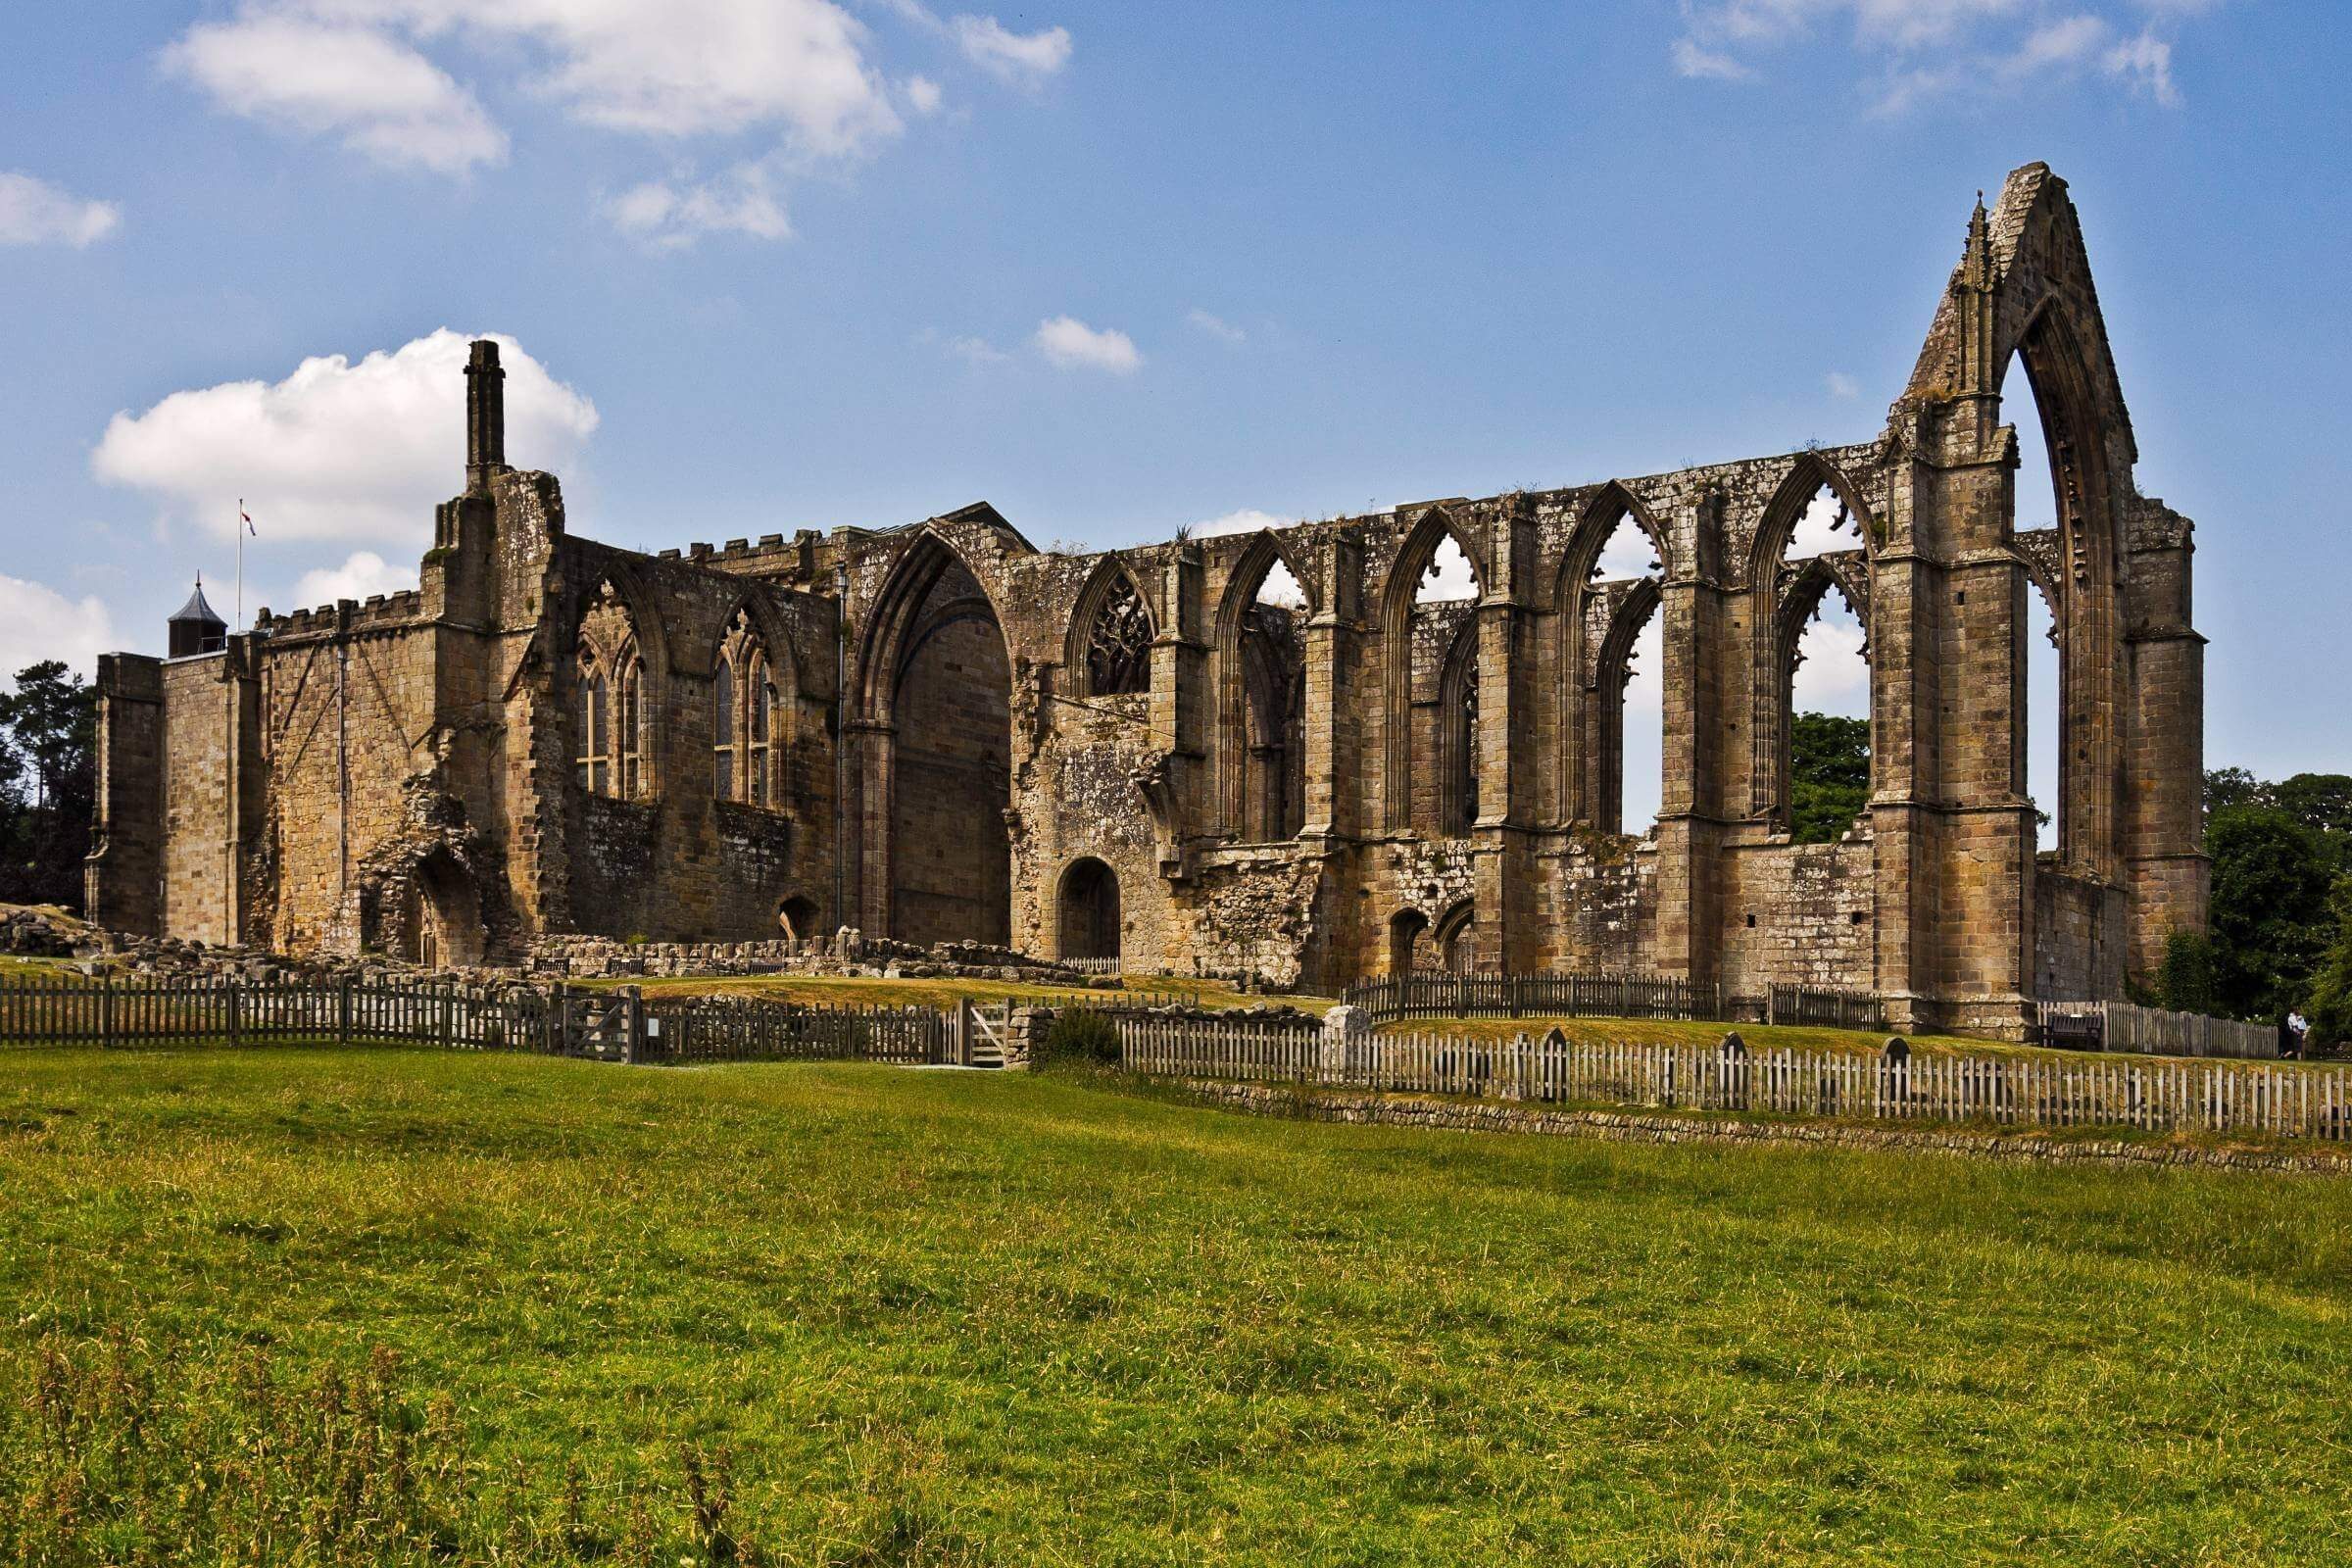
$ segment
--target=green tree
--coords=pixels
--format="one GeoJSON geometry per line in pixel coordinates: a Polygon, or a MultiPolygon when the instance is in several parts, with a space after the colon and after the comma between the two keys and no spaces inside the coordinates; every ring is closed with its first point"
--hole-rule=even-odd
{"type": "Polygon", "coordinates": [[[2220,1006],[2215,970],[2215,950],[2209,937],[2200,932],[2177,928],[2169,934],[2158,981],[2156,1004],[2172,1010],[2213,1015],[2220,1006]]]}
{"type": "Polygon", "coordinates": [[[2277,805],[2245,804],[2215,810],[2208,823],[2207,848],[2213,858],[2211,921],[2215,993],[2222,1009],[2234,1016],[2273,1020],[2302,998],[2328,945],[2334,853],[2325,834],[2277,805]]]}
{"type": "Polygon", "coordinates": [[[1870,725],[1865,719],[1807,712],[1794,715],[1791,737],[1791,828],[1794,843],[1834,843],[1842,837],[1868,804],[1870,785],[1870,725]]]}
{"type": "Polygon", "coordinates": [[[96,693],[61,662],[44,660],[18,672],[15,691],[0,695],[0,733],[7,756],[8,798],[0,803],[6,832],[0,850],[0,901],[81,906],[82,861],[87,853],[94,801],[96,693]]]}
{"type": "Polygon", "coordinates": [[[2329,900],[2333,926],[2331,941],[2312,987],[2308,1013],[2315,1043],[2333,1046],[2352,1040],[2352,872],[2338,877],[2329,900]]]}

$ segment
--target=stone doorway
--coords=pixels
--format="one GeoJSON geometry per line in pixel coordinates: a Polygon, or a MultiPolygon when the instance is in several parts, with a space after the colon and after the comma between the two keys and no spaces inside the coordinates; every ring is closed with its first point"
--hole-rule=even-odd
{"type": "Polygon", "coordinates": [[[1100,858],[1086,858],[1073,862],[1063,875],[1058,903],[1060,957],[1071,959],[1118,959],[1121,956],[1121,895],[1115,871],[1100,858]]]}

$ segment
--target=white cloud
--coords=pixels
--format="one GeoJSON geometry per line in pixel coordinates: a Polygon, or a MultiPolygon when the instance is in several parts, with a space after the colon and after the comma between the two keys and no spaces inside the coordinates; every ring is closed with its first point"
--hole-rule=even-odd
{"type": "Polygon", "coordinates": [[[1473,599],[1479,596],[1479,583],[1473,564],[1452,534],[1448,533],[1439,542],[1414,596],[1416,603],[1473,599]]]}
{"type": "Polygon", "coordinates": [[[783,239],[791,233],[788,218],[769,174],[760,165],[742,165],[714,181],[702,182],[650,181],[636,186],[604,204],[605,215],[623,232],[660,250],[687,247],[706,235],[729,233],[763,239],[783,239]]]}
{"type": "Polygon", "coordinates": [[[1257,509],[1241,509],[1190,526],[1189,532],[1194,537],[1204,538],[1255,532],[1267,529],[1279,529],[1293,526],[1298,519],[1280,516],[1257,509]]]}
{"type": "Polygon", "coordinates": [[[1677,74],[1688,78],[1732,80],[1744,79],[1754,73],[1729,54],[1703,48],[1690,37],[1676,39],[1672,47],[1672,57],[1677,74]]]}
{"type": "Polygon", "coordinates": [[[60,660],[86,678],[94,675],[97,656],[120,647],[105,603],[92,596],[74,602],[45,584],[0,574],[0,682],[12,684],[18,671],[43,660],[60,660]]]}
{"type": "MultiPolygon", "coordinates": [[[[140,414],[117,414],[92,456],[93,473],[104,483],[145,491],[159,500],[166,516],[233,538],[238,498],[244,499],[265,543],[285,539],[382,540],[422,547],[436,503],[457,492],[463,477],[466,336],[443,328],[392,351],[371,353],[356,363],[338,355],[308,359],[280,382],[246,380],[174,393],[140,414]]],[[[598,422],[589,399],[556,379],[513,340],[502,337],[509,455],[520,465],[561,466],[579,452],[598,422]]]]}
{"type": "Polygon", "coordinates": [[[984,339],[976,336],[962,335],[949,338],[944,345],[947,352],[975,366],[1007,362],[1011,356],[997,348],[984,339]]]}
{"type": "Polygon", "coordinates": [[[1820,555],[1853,550],[1861,547],[1858,521],[1846,514],[1835,492],[1825,488],[1812,499],[1792,529],[1784,559],[1789,561],[1805,560],[1820,555]]]}
{"type": "Polygon", "coordinates": [[[1792,679],[1792,707],[1796,710],[1866,718],[1870,716],[1870,668],[1863,655],[1866,644],[1862,626],[1835,589],[1825,594],[1817,613],[1799,637],[1800,662],[1792,679]]]}
{"type": "Polygon", "coordinates": [[[1630,515],[1621,518],[1595,558],[1598,581],[1625,581],[1652,574],[1661,570],[1655,544],[1645,529],[1630,515]]]}
{"type": "Polygon", "coordinates": [[[1860,383],[1855,377],[1845,372],[1831,370],[1826,374],[1826,384],[1831,396],[1839,399],[1850,399],[1858,397],[1861,391],[1860,383]]]}
{"type": "Polygon", "coordinates": [[[942,106],[943,90],[939,83],[921,75],[908,76],[902,86],[910,107],[916,114],[926,117],[936,114],[942,106]]]}
{"type": "Polygon", "coordinates": [[[2158,23],[2183,20],[2217,8],[2222,0],[2136,0],[2136,9],[2153,16],[2146,28],[2127,38],[2118,18],[2130,8],[2116,0],[1690,0],[1682,7],[1686,29],[1669,46],[1673,67],[1681,76],[1734,79],[1755,75],[1760,55],[1809,38],[1824,28],[1843,28],[1873,74],[1874,107],[1881,113],[1898,113],[1929,99],[1975,92],[2016,93],[2035,86],[2102,76],[2172,107],[2180,101],[2172,74],[2172,42],[2155,30],[2158,23]]]}
{"type": "Polygon", "coordinates": [[[362,600],[380,594],[389,594],[416,587],[418,575],[414,567],[394,565],[374,551],[357,551],[338,567],[315,569],[303,574],[295,588],[295,609],[330,605],[343,599],[362,600]]]}
{"type": "Polygon", "coordinates": [[[82,249],[112,233],[120,225],[121,212],[116,204],[79,198],[42,179],[22,172],[0,172],[0,245],[62,244],[82,249]]]}
{"type": "Polygon", "coordinates": [[[2152,32],[2144,31],[2137,36],[2115,44],[2102,56],[2101,67],[2106,73],[2149,93],[2158,103],[2167,107],[2178,107],[2180,99],[2172,74],[2172,45],[2156,38],[2152,32]]]}
{"type": "Polygon", "coordinates": [[[1113,329],[1096,329],[1070,316],[1060,316],[1042,321],[1033,338],[1037,349],[1053,364],[1063,368],[1093,368],[1122,375],[1132,373],[1142,366],[1142,357],[1126,333],[1113,329]]]}
{"type": "Polygon", "coordinates": [[[993,16],[958,15],[951,23],[955,37],[969,60],[1004,79],[1034,86],[1065,68],[1072,51],[1072,38],[1066,29],[1056,25],[1026,34],[1009,31],[993,16]]]}
{"type": "Polygon", "coordinates": [[[1226,321],[1205,310],[1196,308],[1188,314],[1187,321],[1198,330],[1228,344],[1239,345],[1247,341],[1248,335],[1245,330],[1226,321]]]}
{"type": "Polygon", "coordinates": [[[413,47],[368,26],[334,24],[297,14],[248,11],[233,21],[194,25],[165,52],[165,69],[197,84],[223,110],[308,134],[340,134],[346,145],[380,163],[453,174],[506,159],[508,140],[471,94],[413,47]]]}

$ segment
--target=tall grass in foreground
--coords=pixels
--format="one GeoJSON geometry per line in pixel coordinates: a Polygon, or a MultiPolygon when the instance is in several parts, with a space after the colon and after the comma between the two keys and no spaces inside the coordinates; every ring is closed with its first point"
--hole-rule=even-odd
{"type": "Polygon", "coordinates": [[[660,1565],[955,1563],[974,1558],[948,1521],[929,1479],[887,1444],[851,1499],[796,1549],[779,1549],[739,1535],[732,1450],[683,1442],[650,1475],[591,1478],[575,1458],[552,1478],[469,1452],[458,1404],[446,1390],[422,1397],[409,1386],[394,1351],[378,1346],[363,1365],[288,1369],[256,1346],[215,1360],[152,1350],[118,1329],[94,1344],[45,1338],[28,1357],[0,1360],[0,1562],[8,1568],[161,1568],[192,1562],[367,1566],[423,1561],[660,1565]]]}

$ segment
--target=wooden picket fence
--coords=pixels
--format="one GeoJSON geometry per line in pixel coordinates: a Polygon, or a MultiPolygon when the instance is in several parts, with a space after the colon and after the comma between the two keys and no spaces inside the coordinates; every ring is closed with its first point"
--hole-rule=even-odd
{"type": "Polygon", "coordinates": [[[1305,1082],[1318,1081],[1323,1027],[1314,1019],[1202,1020],[1098,1008],[1113,1021],[1120,1034],[1123,1066],[1132,1071],[1149,1074],[1305,1082]]]}
{"type": "Polygon", "coordinates": [[[490,992],[451,985],[103,978],[85,981],[55,980],[0,981],[0,1044],[129,1046],[206,1041],[233,1046],[283,1043],[416,1043],[466,1050],[558,1052],[553,998],[534,992],[490,992]]]}
{"type": "Polygon", "coordinates": [[[1779,984],[1768,987],[1765,1020],[1768,1024],[1808,1026],[1876,1031],[1886,1028],[1884,1001],[1877,994],[1844,992],[1779,984]]]}
{"type": "Polygon", "coordinates": [[[677,1064],[702,1062],[849,1059],[904,1064],[956,1063],[970,1060],[967,1037],[956,1011],[920,1006],[854,1006],[782,1004],[741,999],[711,998],[645,1003],[637,1060],[677,1064]]]}
{"type": "Polygon", "coordinates": [[[723,998],[646,1002],[634,991],[483,990],[443,984],[104,978],[0,981],[0,1045],[90,1045],[104,1048],[204,1043],[230,1046],[413,1044],[457,1050],[513,1051],[632,1062],[681,1063],[731,1060],[852,1059],[906,1063],[959,1060],[965,1037],[957,1014],[925,1007],[789,1005],[723,998]]]}
{"type": "Polygon", "coordinates": [[[1722,1046],[1570,1041],[1559,1032],[1489,1042],[1442,1035],[1360,1033],[1328,1039],[1314,1027],[1121,1017],[1122,1061],[1130,1070],[1164,1076],[1299,1083],[1397,1093],[1436,1093],[1530,1102],[1884,1120],[1961,1122],[2054,1129],[2098,1127],[2352,1141],[2352,1075],[2324,1067],[1914,1054],[1898,1041],[1878,1055],[1786,1049],[1751,1051],[1732,1035],[1722,1046]]]}
{"type": "Polygon", "coordinates": [[[2095,1021],[2100,1049],[2107,1052],[2179,1056],[2267,1059],[2278,1056],[2278,1032],[2276,1027],[2108,1002],[2042,1003],[2037,1010],[2047,1038],[2065,1031],[2064,1020],[2095,1021]]]}
{"type": "Polygon", "coordinates": [[[1495,1016],[1599,1016],[1679,1021],[1722,1019],[1725,1000],[1720,983],[1695,983],[1680,978],[1608,973],[1506,974],[1417,972],[1355,983],[1347,989],[1344,1000],[1380,1023],[1414,1018],[1495,1016]]]}

